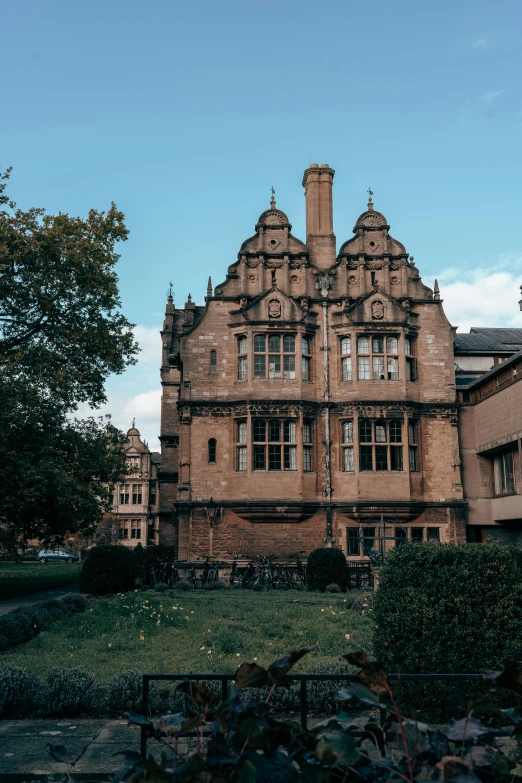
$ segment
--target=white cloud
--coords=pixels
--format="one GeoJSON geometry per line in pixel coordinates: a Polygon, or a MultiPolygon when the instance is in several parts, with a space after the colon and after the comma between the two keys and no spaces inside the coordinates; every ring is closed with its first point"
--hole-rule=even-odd
{"type": "Polygon", "coordinates": [[[492,267],[482,267],[471,269],[452,267],[443,270],[439,278],[441,297],[444,301],[444,310],[451,323],[458,326],[459,331],[468,331],[471,326],[494,327],[513,327],[522,328],[522,312],[520,312],[518,302],[521,297],[520,286],[522,279],[522,254],[507,253],[501,256],[492,267]]]}
{"type": "Polygon", "coordinates": [[[491,39],[483,36],[473,39],[472,43],[472,47],[481,51],[485,51],[495,47],[495,42],[491,39]]]}
{"type": "Polygon", "coordinates": [[[476,127],[482,125],[489,120],[495,117],[496,109],[492,104],[506,92],[505,88],[502,89],[488,90],[473,98],[468,100],[464,106],[458,111],[458,121],[460,125],[476,127]]]}

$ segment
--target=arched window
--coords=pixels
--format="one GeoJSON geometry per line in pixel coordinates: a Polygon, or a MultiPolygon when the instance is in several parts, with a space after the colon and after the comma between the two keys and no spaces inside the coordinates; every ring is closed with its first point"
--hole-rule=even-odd
{"type": "Polygon", "coordinates": [[[217,353],[215,350],[211,350],[210,353],[210,374],[216,374],[217,370],[217,353]]]}
{"type": "Polygon", "coordinates": [[[216,461],[216,438],[212,438],[208,440],[208,462],[211,463],[215,463],[216,461]]]}

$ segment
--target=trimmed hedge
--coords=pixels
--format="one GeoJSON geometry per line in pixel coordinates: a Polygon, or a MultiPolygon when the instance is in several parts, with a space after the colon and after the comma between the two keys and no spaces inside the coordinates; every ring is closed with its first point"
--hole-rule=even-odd
{"type": "Polygon", "coordinates": [[[87,557],[82,569],[80,580],[80,587],[83,592],[95,595],[100,595],[125,592],[134,588],[137,571],[137,559],[131,550],[122,546],[112,545],[96,546],[89,550],[87,557]]]}
{"type": "Polygon", "coordinates": [[[310,590],[319,590],[324,593],[326,587],[334,583],[339,586],[342,590],[346,589],[349,578],[349,572],[345,556],[340,549],[332,548],[318,548],[311,553],[308,558],[306,576],[307,585],[310,590]]]}
{"type": "MultiPolygon", "coordinates": [[[[410,544],[399,548],[391,554],[381,570],[373,617],[376,623],[374,646],[375,657],[391,672],[430,673],[476,673],[522,663],[522,552],[512,547],[489,544],[410,544]]],[[[431,709],[435,703],[440,704],[441,689],[446,689],[448,701],[455,700],[455,688],[439,684],[404,687],[404,705],[415,701],[417,707],[425,709],[432,719],[436,717],[431,709]]]]}

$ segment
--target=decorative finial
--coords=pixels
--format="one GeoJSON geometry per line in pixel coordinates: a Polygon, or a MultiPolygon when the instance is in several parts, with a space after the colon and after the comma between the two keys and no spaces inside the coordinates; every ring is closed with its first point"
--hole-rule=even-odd
{"type": "Polygon", "coordinates": [[[132,424],[132,428],[135,428],[135,419],[133,416],[132,424]]]}
{"type": "Polygon", "coordinates": [[[212,296],[212,284],[211,277],[210,275],[208,279],[207,290],[207,296],[210,297],[212,296]]]}
{"type": "Polygon", "coordinates": [[[438,283],[437,279],[435,279],[434,284],[434,299],[440,299],[440,292],[438,283]]]}
{"type": "Polygon", "coordinates": [[[373,202],[372,200],[373,192],[369,186],[367,193],[368,191],[369,196],[368,201],[368,210],[373,210],[373,202]]]}
{"type": "Polygon", "coordinates": [[[188,297],[188,303],[191,303],[192,299],[191,300],[191,295],[189,292],[188,297]]]}
{"type": "Polygon", "coordinates": [[[275,194],[275,190],[273,186],[271,188],[271,194],[272,192],[270,204],[272,210],[276,208],[275,194]]]}
{"type": "Polygon", "coordinates": [[[167,295],[169,300],[172,301],[173,297],[174,294],[172,280],[169,284],[169,289],[168,287],[167,295]]]}

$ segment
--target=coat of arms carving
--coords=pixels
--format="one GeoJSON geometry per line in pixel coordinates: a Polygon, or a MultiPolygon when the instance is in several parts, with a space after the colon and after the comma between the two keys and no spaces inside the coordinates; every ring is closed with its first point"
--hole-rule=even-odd
{"type": "Polygon", "coordinates": [[[380,320],[384,318],[385,309],[383,304],[380,300],[376,300],[372,302],[371,308],[372,318],[376,320],[380,320]]]}
{"type": "Polygon", "coordinates": [[[281,318],[281,303],[277,300],[274,299],[269,302],[268,307],[268,313],[270,318],[281,318]]]}

